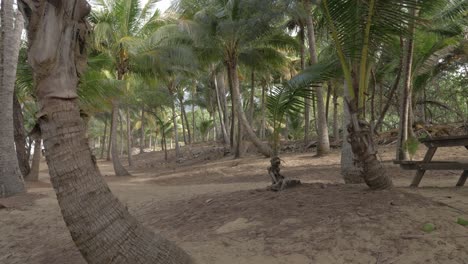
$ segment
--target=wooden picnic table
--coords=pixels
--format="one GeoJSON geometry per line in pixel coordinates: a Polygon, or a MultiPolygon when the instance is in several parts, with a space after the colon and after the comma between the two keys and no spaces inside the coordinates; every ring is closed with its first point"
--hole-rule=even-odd
{"type": "Polygon", "coordinates": [[[464,185],[468,177],[468,162],[448,161],[433,161],[432,159],[438,147],[449,147],[464,146],[468,151],[468,135],[463,136],[448,136],[432,138],[428,138],[420,140],[428,149],[422,161],[394,161],[395,164],[399,164],[402,169],[409,170],[417,170],[416,174],[410,186],[411,187],[418,187],[427,169],[428,170],[461,170],[463,171],[456,185],[460,187],[464,185]]]}

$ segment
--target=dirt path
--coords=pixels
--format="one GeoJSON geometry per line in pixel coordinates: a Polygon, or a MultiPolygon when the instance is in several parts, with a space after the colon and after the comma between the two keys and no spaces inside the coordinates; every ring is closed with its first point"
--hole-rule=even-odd
{"type": "MultiPolygon", "coordinates": [[[[164,162],[161,153],[146,153],[135,157],[135,166],[131,171],[134,177],[114,178],[110,162],[98,162],[112,190],[128,207],[137,218],[152,229],[175,241],[194,256],[201,263],[213,263],[232,264],[237,263],[256,264],[363,263],[468,263],[468,228],[455,223],[458,216],[468,220],[468,188],[454,188],[459,172],[429,172],[422,181],[422,188],[410,189],[406,187],[411,181],[414,171],[403,171],[389,162],[393,157],[393,147],[380,149],[381,157],[397,186],[393,191],[371,192],[364,186],[343,186],[339,171],[339,153],[335,152],[326,158],[317,159],[310,153],[284,154],[285,166],[282,171],[288,176],[295,177],[308,184],[280,193],[265,192],[264,188],[268,183],[265,169],[269,161],[254,155],[235,161],[228,157],[219,159],[219,153],[208,148],[192,150],[194,159],[188,159],[181,164],[164,162]],[[420,228],[427,223],[435,224],[436,230],[427,234],[420,228]]],[[[0,201],[6,208],[0,210],[0,263],[85,264],[75,247],[61,218],[60,210],[49,182],[45,164],[41,164],[40,183],[28,184],[29,194],[0,201]]],[[[458,149],[435,154],[438,159],[468,159],[465,149],[458,149]]],[[[426,151],[422,149],[417,159],[426,151]]]]}

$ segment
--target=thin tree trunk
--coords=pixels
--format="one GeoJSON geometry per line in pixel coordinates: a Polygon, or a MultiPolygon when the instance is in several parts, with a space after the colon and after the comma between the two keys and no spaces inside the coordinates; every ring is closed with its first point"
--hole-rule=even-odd
{"type": "Polygon", "coordinates": [[[176,158],[179,158],[180,156],[180,151],[178,135],[177,122],[177,115],[175,105],[175,101],[176,99],[174,95],[173,94],[173,98],[171,106],[172,108],[172,116],[173,126],[174,136],[175,146],[176,158]]]}
{"type": "Polygon", "coordinates": [[[107,127],[108,119],[106,114],[105,116],[104,125],[105,123],[104,130],[104,134],[101,147],[101,151],[100,158],[103,159],[104,157],[104,151],[107,146],[106,145],[107,129],[107,127]]]}
{"type": "Polygon", "coordinates": [[[251,90],[249,104],[248,120],[250,125],[253,126],[254,108],[255,89],[255,73],[254,69],[252,69],[251,74],[251,90]]]}
{"type": "Polygon", "coordinates": [[[180,100],[182,115],[182,119],[183,117],[182,124],[185,120],[185,126],[187,130],[188,139],[188,143],[191,144],[193,139],[192,138],[191,131],[187,116],[185,109],[185,106],[183,102],[183,99],[180,100]]]}
{"type": "MultiPolygon", "coordinates": [[[[325,107],[324,103],[323,88],[320,84],[315,89],[316,94],[317,98],[317,120],[316,118],[318,139],[317,146],[317,155],[319,156],[326,155],[330,150],[328,126],[325,114],[325,107]]],[[[309,50],[311,61],[311,65],[315,65],[317,62],[317,57],[315,36],[313,20],[311,13],[311,7],[309,1],[304,1],[304,7],[307,14],[306,19],[307,29],[307,33],[309,45],[309,50]]]]}
{"type": "Polygon", "coordinates": [[[111,112],[110,125],[109,137],[107,149],[106,161],[110,161],[111,159],[111,155],[112,139],[112,129],[114,121],[113,120],[113,111],[111,112]]]}
{"type": "Polygon", "coordinates": [[[196,87],[194,87],[192,94],[192,122],[193,134],[192,132],[193,142],[197,141],[196,140],[196,136],[195,113],[195,106],[194,101],[195,97],[196,87]]]}
{"type": "Polygon", "coordinates": [[[34,150],[31,168],[30,172],[25,178],[26,181],[37,182],[39,178],[39,174],[41,155],[41,144],[42,140],[37,138],[34,142],[34,150]]]}
{"type": "MultiPolygon", "coordinates": [[[[180,105],[181,111],[180,109],[181,115],[182,132],[183,135],[184,145],[188,145],[188,142],[185,129],[185,125],[183,113],[184,112],[183,109],[183,105],[181,102],[180,105]]],[[[179,99],[179,102],[183,101],[179,99]]]]}
{"type": "MultiPolygon", "coordinates": [[[[216,76],[217,83],[219,95],[220,102],[222,108],[223,120],[228,138],[230,137],[229,134],[229,130],[227,129],[229,121],[227,106],[227,99],[225,86],[225,79],[224,74],[223,72],[219,72],[216,76]]],[[[230,143],[232,142],[227,141],[230,143]]]]}
{"type": "Polygon", "coordinates": [[[27,154],[26,139],[26,134],[24,126],[24,120],[22,111],[21,106],[18,100],[16,93],[14,93],[13,98],[13,111],[14,133],[14,138],[16,149],[16,151],[19,167],[23,176],[24,177],[29,174],[30,170],[29,157],[27,154]]]}
{"type": "Polygon", "coordinates": [[[400,67],[398,68],[398,72],[392,87],[391,88],[387,101],[380,113],[379,119],[377,121],[375,125],[374,132],[378,131],[382,126],[385,117],[387,112],[390,107],[393,98],[397,90],[400,83],[402,73],[403,69],[402,70],[403,64],[403,59],[404,58],[400,57],[400,67]]]}
{"type": "Polygon", "coordinates": [[[338,102],[337,87],[334,87],[333,90],[333,130],[335,143],[338,143],[339,141],[339,134],[338,115],[338,107],[339,103],[338,102]]]}
{"type": "Polygon", "coordinates": [[[372,69],[371,71],[372,77],[373,82],[371,94],[370,103],[370,112],[371,118],[370,117],[371,132],[373,136],[375,129],[375,97],[377,82],[375,75],[375,73],[372,69]]]}
{"type": "Polygon", "coordinates": [[[262,154],[267,157],[271,156],[272,152],[271,148],[260,141],[250,126],[243,110],[240,94],[239,85],[239,80],[237,70],[237,62],[235,59],[231,59],[231,60],[228,64],[228,70],[233,93],[232,92],[233,101],[236,106],[236,112],[238,117],[239,123],[242,127],[249,139],[256,147],[258,151],[262,154]]]}
{"type": "Polygon", "coordinates": [[[119,151],[117,141],[117,127],[119,111],[119,102],[116,100],[112,100],[112,112],[111,133],[110,137],[111,139],[111,153],[114,170],[116,176],[129,176],[130,174],[123,166],[121,163],[119,156],[119,151]]]}
{"type": "Polygon", "coordinates": [[[120,131],[120,157],[123,157],[124,153],[124,143],[125,145],[124,137],[123,120],[122,113],[121,115],[120,109],[118,113],[120,128],[119,133],[120,131]]]}
{"type": "MultiPolygon", "coordinates": [[[[49,1],[33,2],[37,6],[31,9],[29,20],[36,23],[29,23],[29,60],[35,73],[36,93],[40,109],[38,118],[44,142],[51,179],[64,220],[73,240],[88,264],[152,263],[171,264],[193,263],[190,257],[175,245],[144,227],[128,211],[111,192],[99,171],[91,152],[85,136],[85,127],[79,112],[77,89],[79,76],[85,64],[86,52],[84,45],[87,34],[87,30],[85,18],[89,13],[90,6],[83,0],[63,1],[56,5],[49,1]],[[60,63],[60,67],[50,67],[51,62],[60,63]]],[[[117,108],[119,104],[114,104],[114,136],[116,131],[117,108]]]]}
{"type": "MultiPolygon", "coordinates": [[[[412,86],[411,80],[412,78],[412,68],[414,48],[414,40],[415,26],[413,21],[409,27],[410,36],[408,38],[406,42],[404,72],[405,70],[404,79],[402,93],[401,97],[400,114],[399,130],[397,146],[396,160],[407,160],[409,157],[408,151],[404,147],[404,145],[412,131],[411,122],[410,124],[411,116],[411,112],[412,104],[411,106],[412,86]]],[[[410,12],[412,16],[416,16],[417,12],[415,8],[411,8],[410,12]]]]}
{"type": "Polygon", "coordinates": [[[218,112],[220,121],[221,130],[223,138],[223,143],[226,145],[230,145],[230,140],[228,135],[227,132],[223,117],[222,116],[223,109],[222,108],[221,99],[219,91],[218,82],[216,76],[214,76],[214,83],[216,95],[216,100],[218,108],[218,112]]]}
{"type": "MultiPolygon", "coordinates": [[[[131,123],[130,117],[129,108],[127,105],[126,110],[126,121],[127,147],[127,155],[128,163],[130,167],[133,165],[132,160],[132,137],[131,126],[130,121],[131,123]]],[[[143,126],[143,123],[142,124],[143,126]]]]}
{"type": "Polygon", "coordinates": [[[141,123],[140,140],[140,144],[139,149],[140,147],[140,153],[144,153],[145,143],[145,127],[144,129],[145,112],[144,105],[141,110],[141,123]]]}
{"type": "Polygon", "coordinates": [[[17,12],[15,17],[12,0],[2,0],[0,13],[1,21],[0,54],[0,136],[0,197],[10,196],[19,193],[24,192],[24,186],[15,148],[14,133],[13,108],[13,100],[16,72],[22,30],[24,25],[24,21],[21,13],[17,12]]]}
{"type": "Polygon", "coordinates": [[[265,102],[266,90],[266,85],[262,85],[262,89],[261,106],[261,121],[260,134],[260,138],[261,140],[265,140],[266,132],[265,134],[266,126],[266,106],[265,102]]]}
{"type": "Polygon", "coordinates": [[[327,84],[327,91],[326,104],[325,109],[326,113],[325,116],[328,124],[329,118],[329,107],[332,91],[332,85],[331,81],[328,81],[327,84]]]}

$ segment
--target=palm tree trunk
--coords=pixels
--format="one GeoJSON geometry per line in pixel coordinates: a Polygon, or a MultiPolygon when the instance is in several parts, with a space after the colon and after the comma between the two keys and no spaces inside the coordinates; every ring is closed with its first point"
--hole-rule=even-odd
{"type": "MultiPolygon", "coordinates": [[[[62,1],[56,6],[50,1],[33,2],[38,6],[30,14],[29,21],[37,21],[29,24],[29,60],[35,73],[36,93],[40,109],[38,117],[46,151],[46,157],[52,182],[64,220],[76,245],[87,263],[94,264],[107,263],[111,264],[122,263],[193,263],[188,255],[172,243],[143,227],[113,195],[103,178],[92,156],[85,134],[85,127],[79,112],[77,89],[79,76],[85,64],[86,52],[84,44],[88,33],[85,18],[89,13],[90,6],[83,0],[62,1]],[[60,67],[45,67],[52,62],[61,62],[60,67]]],[[[116,122],[118,104],[114,104],[113,118],[116,122]]]]}
{"type": "MultiPolygon", "coordinates": [[[[182,132],[184,141],[184,145],[187,145],[188,143],[188,142],[186,134],[184,118],[183,113],[183,104],[180,104],[181,120],[182,128],[182,132]]],[[[179,101],[181,101],[180,99],[179,97],[179,101]]]]}
{"type": "Polygon", "coordinates": [[[111,149],[110,153],[111,153],[114,170],[116,176],[130,176],[130,173],[125,169],[121,163],[119,156],[119,153],[117,141],[117,129],[119,109],[119,104],[118,100],[114,99],[113,101],[112,99],[112,115],[111,130],[110,139],[111,145],[111,149]]]}
{"type": "Polygon", "coordinates": [[[261,107],[261,121],[260,134],[260,138],[261,140],[265,140],[266,132],[265,134],[266,126],[266,106],[265,102],[266,90],[266,85],[263,85],[262,88],[261,107]]]}
{"type": "Polygon", "coordinates": [[[107,127],[108,119],[106,114],[105,116],[104,125],[105,123],[104,129],[104,133],[101,147],[101,151],[100,158],[103,159],[104,157],[104,151],[107,146],[106,145],[107,129],[107,127]]]}
{"type": "MultiPolygon", "coordinates": [[[[380,110],[380,114],[374,128],[374,132],[378,131],[381,127],[382,125],[387,112],[390,107],[393,98],[397,90],[400,83],[400,81],[403,69],[403,58],[404,57],[400,56],[400,61],[398,69],[398,72],[392,87],[388,96],[387,101],[384,107],[380,110]]],[[[401,38],[400,43],[400,47],[403,48],[403,43],[401,38]]],[[[383,96],[381,96],[381,104],[383,104],[382,99],[383,96]]]]}
{"type": "Polygon", "coordinates": [[[33,155],[31,168],[30,172],[25,178],[26,181],[37,182],[39,177],[39,173],[41,154],[41,144],[42,140],[37,138],[34,142],[34,151],[33,155]]]}
{"type": "MultiPolygon", "coordinates": [[[[132,146],[132,137],[131,126],[130,121],[131,123],[130,116],[129,108],[127,105],[126,110],[126,128],[127,142],[126,147],[127,145],[127,152],[128,166],[130,167],[133,165],[132,160],[132,150],[131,152],[132,146]]],[[[143,126],[143,123],[142,124],[143,126]]]]}
{"type": "Polygon", "coordinates": [[[109,141],[107,146],[107,150],[106,161],[110,161],[111,159],[111,155],[112,139],[112,129],[114,121],[113,118],[113,112],[111,113],[110,124],[109,138],[108,142],[109,141]]]}
{"type": "Polygon", "coordinates": [[[176,158],[179,158],[180,156],[180,151],[178,134],[177,121],[177,115],[175,105],[175,101],[176,99],[174,95],[173,94],[173,99],[171,104],[172,110],[172,116],[173,126],[174,136],[175,146],[176,158]]]}
{"type": "MultiPolygon", "coordinates": [[[[318,84],[315,88],[317,99],[317,120],[316,118],[318,139],[317,146],[317,155],[319,156],[326,155],[330,150],[328,127],[327,120],[325,114],[325,106],[323,101],[324,99],[322,86],[318,84]]],[[[317,57],[315,37],[314,26],[311,11],[310,1],[304,1],[304,7],[307,14],[306,19],[309,50],[311,61],[311,65],[317,64],[317,57]]]]}
{"type": "Polygon", "coordinates": [[[192,132],[193,142],[197,141],[196,140],[196,133],[195,110],[195,105],[194,103],[196,88],[194,85],[192,95],[192,113],[192,128],[193,134],[192,132]]]}
{"type": "Polygon", "coordinates": [[[182,118],[183,118],[182,122],[183,124],[185,120],[185,126],[187,130],[188,139],[188,143],[191,144],[192,144],[192,138],[191,131],[187,116],[185,109],[185,106],[183,102],[183,97],[181,100],[180,98],[181,110],[182,114],[182,118]]]}
{"type": "Polygon", "coordinates": [[[124,137],[123,120],[122,114],[119,109],[118,113],[120,128],[119,133],[120,131],[120,157],[123,157],[124,153],[124,143],[125,145],[124,137]]]}
{"type": "Polygon", "coordinates": [[[0,58],[0,125],[0,197],[10,196],[19,193],[24,192],[24,186],[15,148],[14,137],[13,104],[13,100],[16,72],[22,30],[24,25],[24,21],[22,16],[18,11],[15,16],[12,0],[2,0],[0,14],[1,19],[0,58]]]}
{"type": "Polygon", "coordinates": [[[331,81],[328,81],[327,86],[327,94],[325,108],[325,112],[326,110],[325,116],[328,124],[329,118],[329,107],[332,91],[332,85],[331,81]]]}
{"type": "Polygon", "coordinates": [[[223,117],[222,118],[222,113],[223,111],[221,101],[222,101],[219,90],[220,89],[218,85],[217,77],[215,75],[214,77],[214,83],[216,95],[216,100],[218,108],[219,117],[220,121],[221,130],[223,138],[223,143],[226,145],[230,145],[230,140],[228,135],[227,132],[223,117]]]}
{"type": "Polygon", "coordinates": [[[16,148],[16,152],[19,166],[21,172],[24,177],[29,174],[30,170],[29,157],[26,151],[27,150],[26,143],[26,134],[24,126],[24,120],[22,111],[21,106],[18,100],[16,93],[14,93],[13,98],[13,111],[14,133],[14,139],[16,148]]]}
{"type": "Polygon", "coordinates": [[[145,142],[145,134],[144,123],[145,115],[144,117],[145,111],[144,107],[143,105],[141,112],[141,127],[140,140],[140,144],[139,149],[140,147],[140,153],[142,153],[144,152],[145,142]]]}
{"type": "Polygon", "coordinates": [[[218,72],[217,76],[216,74],[216,78],[218,89],[219,97],[221,105],[222,111],[223,120],[228,138],[230,137],[229,132],[229,130],[227,129],[229,121],[228,113],[227,106],[228,108],[227,100],[225,84],[225,76],[224,72],[218,72]]]}
{"type": "Polygon", "coordinates": [[[255,134],[248,122],[248,121],[243,110],[240,94],[239,85],[239,80],[237,70],[237,63],[236,59],[231,59],[228,63],[228,73],[230,77],[230,81],[232,86],[232,92],[233,102],[236,106],[236,112],[239,121],[239,125],[241,125],[249,139],[256,147],[258,151],[266,157],[271,157],[272,151],[270,147],[262,143],[255,134]]]}
{"type": "MultiPolygon", "coordinates": [[[[410,122],[411,118],[411,111],[412,107],[411,103],[412,89],[412,68],[414,49],[414,39],[415,27],[414,22],[411,22],[409,29],[410,35],[406,42],[405,53],[404,76],[404,80],[401,98],[400,111],[399,134],[398,133],[397,151],[396,160],[407,160],[409,157],[408,152],[405,150],[404,145],[408,138],[408,134],[411,134],[412,127],[410,122]]],[[[411,8],[410,12],[413,17],[417,16],[417,12],[415,8],[411,8]]]]}
{"type": "Polygon", "coordinates": [[[254,109],[255,88],[255,73],[254,69],[252,69],[251,74],[251,90],[249,104],[248,120],[250,125],[252,126],[253,125],[254,109]]]}
{"type": "MultiPolygon", "coordinates": [[[[351,123],[351,114],[347,105],[345,101],[343,104],[343,140],[341,152],[341,174],[346,184],[355,184],[364,183],[364,179],[362,176],[361,168],[359,168],[355,162],[355,157],[351,145],[348,140],[349,133],[346,125],[351,123]]],[[[346,80],[344,83],[344,98],[350,95],[348,90],[346,80]]]]}
{"type": "Polygon", "coordinates": [[[338,100],[337,89],[335,86],[333,89],[333,131],[335,143],[338,143],[339,141],[339,135],[338,116],[338,100]]]}

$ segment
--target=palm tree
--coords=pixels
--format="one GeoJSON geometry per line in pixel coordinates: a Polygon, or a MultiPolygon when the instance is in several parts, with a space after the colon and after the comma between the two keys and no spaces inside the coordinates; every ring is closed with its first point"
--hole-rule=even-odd
{"type": "MultiPolygon", "coordinates": [[[[205,52],[202,54],[210,54],[209,58],[222,59],[226,67],[233,104],[234,111],[237,116],[237,120],[249,139],[257,148],[259,152],[268,157],[272,154],[271,148],[261,142],[251,127],[244,111],[239,80],[239,67],[241,54],[245,51],[250,51],[256,48],[265,49],[269,46],[284,47],[286,37],[281,37],[277,38],[280,34],[276,31],[274,26],[281,14],[280,9],[277,4],[270,1],[243,1],[235,0],[226,2],[214,1],[209,1],[199,4],[189,0],[180,2],[179,7],[183,17],[194,17],[191,23],[184,21],[184,25],[189,29],[188,31],[194,41],[196,47],[204,48],[205,52]],[[262,11],[262,15],[259,14],[260,10],[269,10],[266,14],[262,11]],[[197,12],[193,13],[194,7],[198,7],[197,12]],[[260,47],[255,45],[260,43],[260,47]]],[[[236,156],[241,155],[236,152],[236,156]]]]}
{"type": "Polygon", "coordinates": [[[21,40],[21,35],[24,25],[24,20],[20,12],[14,12],[13,7],[13,0],[1,1],[1,9],[0,13],[2,33],[0,39],[0,106],[0,122],[1,126],[0,133],[0,197],[10,196],[24,191],[21,172],[19,168],[15,150],[13,114],[13,102],[16,72],[21,40]]]}
{"type": "Polygon", "coordinates": [[[88,263],[193,263],[190,257],[177,246],[143,227],[113,195],[100,173],[92,157],[85,133],[85,128],[78,104],[77,84],[86,64],[86,37],[89,29],[86,18],[90,11],[90,7],[86,1],[61,1],[60,5],[47,1],[40,1],[31,6],[24,2],[21,3],[27,11],[29,46],[29,60],[34,71],[37,99],[40,107],[38,119],[44,141],[46,157],[53,186],[67,226],[76,245],[88,263]]]}
{"type": "MultiPolygon", "coordinates": [[[[136,55],[135,50],[144,36],[156,26],[159,25],[159,12],[153,12],[153,7],[157,1],[153,0],[147,2],[145,6],[141,8],[138,0],[118,0],[114,1],[97,1],[96,3],[99,7],[98,11],[92,14],[92,21],[95,27],[94,34],[94,46],[98,51],[108,53],[114,60],[113,65],[113,69],[116,73],[116,79],[120,81],[124,80],[126,75],[129,71],[131,56],[136,55]]],[[[117,176],[126,176],[130,175],[126,169],[121,164],[118,153],[117,138],[117,123],[120,100],[116,96],[112,101],[111,143],[112,145],[111,150],[114,169],[117,176]]],[[[129,157],[129,163],[131,163],[131,153],[128,153],[129,157]]],[[[122,90],[124,90],[124,86],[122,81],[122,90]]]]}
{"type": "MultiPolygon", "coordinates": [[[[318,134],[317,147],[317,155],[319,156],[326,155],[330,150],[329,135],[328,130],[327,119],[325,114],[325,110],[323,90],[321,85],[316,85],[315,88],[317,104],[317,130],[318,134]]],[[[306,14],[307,35],[310,60],[311,65],[316,64],[318,60],[317,55],[316,41],[315,34],[315,30],[313,18],[311,12],[311,7],[310,0],[304,0],[303,4],[306,14]]]]}

